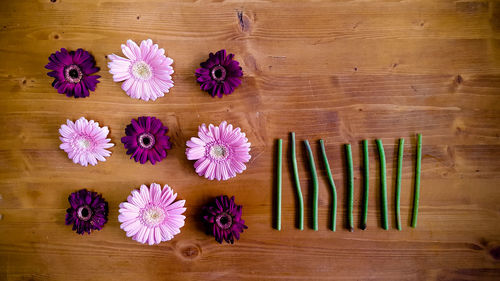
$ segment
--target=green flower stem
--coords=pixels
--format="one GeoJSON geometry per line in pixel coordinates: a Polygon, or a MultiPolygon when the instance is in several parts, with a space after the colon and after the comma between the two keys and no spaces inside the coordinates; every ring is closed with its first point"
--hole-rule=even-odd
{"type": "Polygon", "coordinates": [[[353,164],[351,146],[350,144],[346,144],[345,147],[347,161],[348,179],[348,205],[347,209],[348,221],[348,227],[351,232],[355,231],[354,230],[353,215],[353,205],[354,189],[354,185],[353,164]]]}
{"type": "Polygon", "coordinates": [[[314,230],[317,231],[318,229],[318,181],[316,169],[313,154],[309,143],[306,139],[304,142],[305,144],[308,157],[311,174],[313,183],[313,198],[312,219],[312,225],[314,230]]]}
{"type": "Polygon", "coordinates": [[[281,208],[282,186],[282,139],[279,139],[277,143],[278,145],[277,153],[278,155],[276,171],[277,171],[277,183],[276,190],[277,188],[276,207],[276,213],[277,211],[276,221],[275,225],[277,230],[281,230],[281,208]]]}
{"type": "Polygon", "coordinates": [[[402,229],[401,223],[400,206],[400,198],[401,188],[402,168],[403,160],[404,144],[404,140],[402,137],[399,141],[397,167],[396,189],[396,195],[395,193],[396,201],[396,218],[397,228],[400,232],[402,229]]]}
{"type": "Polygon", "coordinates": [[[422,153],[422,134],[418,134],[417,137],[417,143],[416,164],[415,179],[414,200],[413,205],[412,228],[416,228],[417,224],[418,208],[419,204],[420,188],[421,163],[422,153]]]}
{"type": "Polygon", "coordinates": [[[298,225],[300,230],[303,230],[304,212],[304,206],[299,177],[296,156],[296,152],[295,133],[291,131],[291,149],[292,159],[293,173],[295,186],[296,190],[296,194],[298,199],[299,208],[299,212],[298,225]]]}
{"type": "Polygon", "coordinates": [[[323,139],[320,139],[320,145],[325,168],[328,176],[328,179],[330,187],[332,194],[332,199],[331,220],[331,230],[334,231],[336,230],[336,224],[337,202],[337,194],[335,184],[332,175],[329,163],[327,157],[323,139]]]}
{"type": "Polygon", "coordinates": [[[365,230],[367,227],[368,204],[369,194],[369,157],[368,144],[368,140],[363,140],[363,147],[364,169],[364,182],[363,203],[363,207],[362,218],[361,229],[365,230]]]}
{"type": "Polygon", "coordinates": [[[376,142],[378,148],[380,161],[380,179],[381,191],[380,189],[381,195],[381,209],[382,227],[386,230],[388,230],[389,226],[388,225],[388,220],[387,216],[388,212],[387,205],[387,195],[386,172],[386,163],[385,154],[382,142],[380,139],[377,139],[376,142]]]}

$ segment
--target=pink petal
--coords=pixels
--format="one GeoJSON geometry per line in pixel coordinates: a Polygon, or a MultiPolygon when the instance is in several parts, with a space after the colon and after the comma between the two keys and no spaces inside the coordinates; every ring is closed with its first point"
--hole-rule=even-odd
{"type": "Polygon", "coordinates": [[[185,200],[179,200],[170,205],[165,208],[167,211],[179,208],[182,208],[184,206],[185,202],[185,200]]]}
{"type": "Polygon", "coordinates": [[[150,197],[149,192],[150,192],[147,186],[145,185],[141,185],[140,190],[140,195],[143,201],[143,202],[147,202],[146,204],[150,202],[150,197]]]}

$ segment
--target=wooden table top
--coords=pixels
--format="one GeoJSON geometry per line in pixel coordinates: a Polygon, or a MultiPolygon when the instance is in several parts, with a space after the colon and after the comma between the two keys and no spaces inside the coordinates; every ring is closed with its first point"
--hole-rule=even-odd
{"type": "Polygon", "coordinates": [[[500,280],[500,36],[500,4],[495,1],[382,1],[205,1],[101,0],[97,1],[35,0],[31,1],[2,1],[0,12],[0,146],[0,280],[250,280],[291,279],[466,280],[500,280]],[[154,182],[170,185],[187,203],[186,224],[178,236],[157,246],[142,245],[126,237],[117,220],[119,205],[134,188],[154,182]],[[106,54],[121,54],[120,45],[128,39],[138,41],[149,38],[160,45],[174,61],[174,88],[164,97],[150,103],[129,98],[108,72],[106,54]],[[252,144],[252,158],[243,174],[221,183],[199,177],[185,156],[185,144],[201,123],[219,123],[224,120],[242,128],[252,144]],[[85,99],[71,99],[54,91],[44,66],[50,54],[61,48],[84,48],[94,54],[102,76],[95,92],[85,99]],[[83,116],[109,126],[113,146],[111,157],[93,167],[75,166],[59,148],[58,127],[67,120],[83,116]],[[120,140],[130,119],[144,115],[158,116],[169,128],[174,146],[166,159],[156,165],[140,164],[129,159],[120,140]],[[274,155],[276,138],[284,138],[284,152],[288,151],[288,132],[297,132],[300,179],[306,202],[306,228],[302,232],[295,227],[295,199],[288,152],[284,157],[283,176],[282,231],[273,230],[274,155]],[[235,195],[249,227],[235,245],[220,245],[204,232],[199,217],[201,206],[220,194],[235,195]],[[231,95],[215,99],[200,90],[193,73],[208,54],[224,48],[235,54],[245,72],[242,85],[231,95]],[[102,193],[109,203],[109,221],[102,231],[80,237],[64,224],[68,194],[85,187],[102,193]],[[387,155],[390,231],[382,230],[380,220],[379,167],[375,141],[382,138],[387,155]],[[330,199],[326,175],[318,157],[318,139],[324,139],[338,192],[339,204],[337,232],[328,230],[330,199]],[[345,142],[353,145],[355,187],[354,217],[356,228],[351,234],[346,228],[346,167],[343,151],[345,142]],[[310,228],[311,184],[303,141],[311,141],[319,176],[319,232],[310,228]],[[423,156],[419,220],[417,229],[410,228],[416,136],[423,133],[423,156]],[[359,228],[362,181],[361,140],[370,140],[370,195],[367,231],[359,228]],[[404,229],[396,231],[394,215],[395,154],[399,137],[405,138],[401,206],[404,229]]]}

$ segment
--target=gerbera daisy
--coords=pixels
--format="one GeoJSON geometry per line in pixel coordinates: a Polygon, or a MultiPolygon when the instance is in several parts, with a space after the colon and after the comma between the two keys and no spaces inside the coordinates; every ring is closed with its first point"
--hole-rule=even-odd
{"type": "Polygon", "coordinates": [[[70,204],[70,208],[67,209],[66,214],[65,224],[69,225],[73,224],[73,230],[82,235],[86,232],[89,234],[94,230],[101,230],[104,225],[107,221],[108,209],[108,204],[102,196],[102,195],[95,192],[91,192],[85,189],[82,189],[69,195],[68,200],[70,204]]]}
{"type": "Polygon", "coordinates": [[[241,218],[242,214],[242,205],[237,205],[234,201],[234,195],[229,199],[227,195],[217,197],[212,203],[211,203],[203,207],[203,211],[204,213],[203,218],[208,227],[209,232],[211,232],[217,242],[222,243],[223,240],[232,244],[234,243],[234,239],[239,240],[241,232],[248,228],[245,224],[245,221],[241,218]]]}
{"type": "Polygon", "coordinates": [[[141,41],[140,48],[133,40],[127,40],[127,45],[121,44],[122,51],[126,58],[121,57],[114,54],[107,56],[112,60],[107,64],[115,82],[125,81],[121,87],[130,97],[146,101],[151,100],[155,100],[159,97],[163,97],[165,92],[168,93],[170,88],[173,87],[172,75],[174,71],[171,65],[174,60],[164,55],[165,51],[163,48],[158,48],[157,44],[153,44],[152,39],[141,41]]]}
{"type": "Polygon", "coordinates": [[[64,47],[49,56],[49,63],[44,67],[52,71],[47,75],[54,78],[52,85],[60,94],[65,94],[69,97],[82,98],[89,96],[89,90],[94,92],[100,76],[98,75],[90,75],[99,71],[99,68],[95,66],[95,59],[90,53],[82,49],[68,52],[64,47]]]}
{"type": "Polygon", "coordinates": [[[201,68],[198,68],[195,73],[201,89],[209,93],[213,97],[217,96],[220,98],[224,95],[222,94],[229,95],[242,83],[240,78],[243,74],[242,69],[239,65],[238,61],[234,60],[234,54],[230,54],[226,57],[226,50],[223,49],[215,53],[217,54],[210,53],[208,60],[200,64],[201,68]]]}
{"type": "Polygon", "coordinates": [[[86,166],[89,164],[96,165],[98,160],[101,161],[106,161],[105,157],[110,156],[111,152],[106,149],[114,146],[107,137],[109,132],[109,131],[107,126],[99,127],[99,123],[92,120],[89,121],[83,117],[79,118],[74,124],[71,120],[67,120],[67,124],[63,124],[59,130],[61,143],[60,148],[68,153],[68,157],[74,161],[72,162],[86,166]]]}
{"type": "Polygon", "coordinates": [[[139,191],[135,190],[128,196],[127,201],[120,204],[119,214],[118,219],[121,224],[120,228],[124,230],[127,236],[138,242],[151,245],[172,239],[176,234],[180,233],[180,228],[184,226],[185,215],[181,215],[187,210],[184,208],[185,200],[174,201],[177,196],[169,186],[165,185],[162,190],[160,184],[152,183],[149,189],[145,184],[141,186],[139,191]]]}
{"type": "Polygon", "coordinates": [[[224,121],[218,127],[211,124],[207,128],[204,123],[199,127],[198,138],[192,137],[187,143],[186,155],[188,160],[197,160],[194,165],[196,171],[199,175],[211,180],[215,179],[220,180],[226,180],[230,178],[235,177],[237,173],[242,173],[246,168],[245,163],[249,161],[251,157],[249,153],[251,145],[240,128],[233,129],[233,126],[224,121]]]}
{"type": "Polygon", "coordinates": [[[132,154],[130,158],[142,164],[146,163],[149,160],[153,165],[157,162],[159,162],[167,156],[167,150],[171,149],[171,142],[169,141],[170,137],[165,135],[167,133],[168,129],[160,120],[154,117],[139,117],[138,120],[132,119],[130,124],[125,128],[126,135],[121,140],[127,150],[127,154],[132,154]]]}

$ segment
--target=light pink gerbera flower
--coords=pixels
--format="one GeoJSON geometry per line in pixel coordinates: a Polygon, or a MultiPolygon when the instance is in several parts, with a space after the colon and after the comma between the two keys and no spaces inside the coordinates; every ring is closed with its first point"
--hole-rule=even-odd
{"type": "Polygon", "coordinates": [[[146,101],[151,100],[155,100],[159,97],[163,97],[165,92],[169,93],[169,88],[173,87],[172,75],[174,71],[171,65],[174,60],[164,55],[165,51],[163,48],[158,48],[157,44],[153,44],[152,39],[141,41],[140,47],[131,40],[127,40],[127,45],[121,44],[122,52],[128,58],[125,58],[112,54],[108,56],[112,61],[107,64],[115,82],[125,81],[121,87],[130,97],[146,101]]]}
{"type": "Polygon", "coordinates": [[[235,177],[237,173],[242,173],[246,168],[245,163],[249,161],[251,157],[249,153],[251,145],[239,127],[234,129],[230,123],[229,126],[225,120],[218,127],[211,124],[207,128],[204,123],[199,127],[198,138],[192,137],[186,144],[187,146],[186,153],[188,160],[197,160],[194,165],[196,171],[199,175],[211,180],[215,179],[220,180],[226,180],[230,178],[235,177]]]}
{"type": "Polygon", "coordinates": [[[184,226],[185,215],[181,215],[187,210],[184,208],[185,200],[174,201],[177,196],[167,184],[162,190],[160,184],[152,183],[149,189],[145,184],[140,187],[140,191],[135,190],[128,196],[127,201],[120,204],[119,214],[118,219],[121,224],[120,228],[124,230],[127,236],[138,242],[151,245],[172,239],[176,234],[180,233],[180,228],[184,226]]]}
{"type": "Polygon", "coordinates": [[[99,127],[99,123],[92,120],[89,121],[83,117],[79,118],[74,124],[71,120],[67,120],[67,124],[63,124],[59,130],[61,143],[60,148],[68,153],[68,157],[74,161],[72,162],[86,166],[89,164],[96,165],[98,161],[106,161],[105,157],[110,156],[111,152],[105,149],[115,146],[107,137],[109,132],[108,127],[107,126],[99,127]]]}

